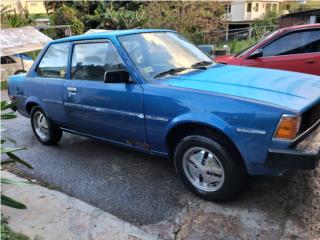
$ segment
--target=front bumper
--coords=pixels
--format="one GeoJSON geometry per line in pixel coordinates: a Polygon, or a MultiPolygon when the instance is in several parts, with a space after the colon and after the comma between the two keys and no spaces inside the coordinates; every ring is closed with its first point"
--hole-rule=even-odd
{"type": "Polygon", "coordinates": [[[292,149],[279,150],[275,149],[270,149],[268,152],[267,158],[265,163],[265,167],[273,169],[281,170],[298,169],[314,169],[318,166],[320,159],[320,125],[316,130],[312,132],[304,139],[292,149]]]}

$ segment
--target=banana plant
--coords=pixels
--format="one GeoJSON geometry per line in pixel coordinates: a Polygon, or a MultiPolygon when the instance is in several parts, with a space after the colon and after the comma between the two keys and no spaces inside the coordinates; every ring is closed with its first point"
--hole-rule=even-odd
{"type": "MultiPolygon", "coordinates": [[[[25,149],[20,147],[8,147],[6,142],[12,142],[10,143],[17,144],[12,138],[5,137],[1,134],[0,146],[1,158],[1,171],[4,165],[19,163],[31,169],[32,169],[32,166],[22,159],[16,155],[16,152],[25,149]]],[[[7,111],[15,105],[15,102],[9,103],[6,101],[1,101],[1,121],[16,118],[16,114],[11,111],[7,111]]],[[[11,207],[19,209],[27,209],[26,205],[11,198],[1,193],[1,205],[5,205],[11,207]]],[[[31,182],[23,181],[17,181],[5,178],[1,176],[1,184],[27,185],[31,182]]],[[[5,131],[4,130],[2,124],[1,126],[1,132],[5,131]]]]}
{"type": "Polygon", "coordinates": [[[146,23],[148,19],[146,15],[141,7],[137,10],[135,11],[128,10],[123,7],[119,8],[120,9],[115,9],[112,3],[112,1],[110,5],[105,2],[99,2],[97,9],[95,11],[95,16],[99,17],[101,24],[98,26],[102,28],[113,29],[125,29],[136,28],[140,27],[145,23],[146,23]]]}

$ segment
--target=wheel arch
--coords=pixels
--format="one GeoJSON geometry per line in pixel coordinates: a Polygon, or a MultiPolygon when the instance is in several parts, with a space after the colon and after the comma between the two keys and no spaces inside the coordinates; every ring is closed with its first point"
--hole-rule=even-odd
{"type": "Polygon", "coordinates": [[[175,147],[181,139],[189,134],[198,130],[208,130],[213,132],[224,138],[237,152],[241,158],[244,165],[247,166],[247,164],[238,142],[237,142],[235,134],[231,127],[224,121],[220,118],[210,116],[210,119],[206,118],[202,115],[202,119],[197,119],[189,120],[185,119],[183,120],[177,121],[173,124],[168,129],[166,133],[165,138],[166,145],[168,149],[169,155],[172,156],[175,147]]]}
{"type": "Polygon", "coordinates": [[[30,116],[30,113],[31,111],[34,106],[40,106],[43,110],[44,108],[42,101],[39,101],[41,100],[35,97],[29,97],[25,102],[25,108],[26,114],[27,112],[30,116]]]}

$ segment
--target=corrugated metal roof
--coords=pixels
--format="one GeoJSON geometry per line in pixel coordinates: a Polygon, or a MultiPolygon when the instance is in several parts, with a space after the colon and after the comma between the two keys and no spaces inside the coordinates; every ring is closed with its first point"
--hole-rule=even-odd
{"type": "Polygon", "coordinates": [[[1,56],[7,56],[15,54],[27,52],[42,49],[49,41],[53,40],[33,27],[28,26],[26,27],[14,28],[0,29],[0,42],[1,56]]]}

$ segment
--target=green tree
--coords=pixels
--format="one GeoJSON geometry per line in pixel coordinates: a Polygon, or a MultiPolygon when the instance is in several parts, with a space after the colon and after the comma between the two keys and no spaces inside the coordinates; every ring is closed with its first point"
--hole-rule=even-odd
{"type": "MultiPolygon", "coordinates": [[[[84,30],[84,26],[83,22],[79,19],[78,14],[81,14],[71,7],[66,5],[63,5],[57,9],[55,13],[50,14],[50,18],[51,22],[55,25],[69,25],[71,26],[72,34],[82,34],[84,30]]],[[[58,29],[57,32],[57,37],[63,37],[64,35],[64,30],[58,29]]]]}
{"type": "Polygon", "coordinates": [[[279,15],[277,12],[273,11],[269,11],[264,14],[263,14],[261,18],[257,19],[255,23],[252,25],[253,29],[252,31],[252,35],[255,39],[256,40],[260,38],[265,34],[269,32],[275,31],[278,27],[279,21],[279,15]]]}
{"type": "Polygon", "coordinates": [[[1,21],[6,23],[7,24],[11,27],[20,27],[28,25],[32,23],[34,21],[33,20],[30,16],[28,11],[27,8],[23,8],[21,5],[18,13],[16,10],[17,9],[10,9],[10,6],[3,6],[5,7],[1,8],[1,21]]]}
{"type": "Polygon", "coordinates": [[[113,2],[111,4],[103,2],[100,2],[95,12],[95,16],[98,18],[100,23],[98,27],[100,28],[113,29],[124,29],[137,28],[142,26],[146,23],[148,19],[146,15],[143,10],[142,6],[135,10],[129,10],[124,7],[117,8],[119,7],[114,7],[113,2]]]}
{"type": "Polygon", "coordinates": [[[193,41],[197,43],[214,41],[220,37],[218,34],[212,34],[213,31],[225,28],[225,22],[223,19],[224,9],[222,4],[214,1],[210,2],[194,1],[162,1],[158,2],[150,2],[145,9],[146,15],[149,16],[149,21],[144,26],[154,28],[166,28],[176,30],[188,37],[193,41]]]}

